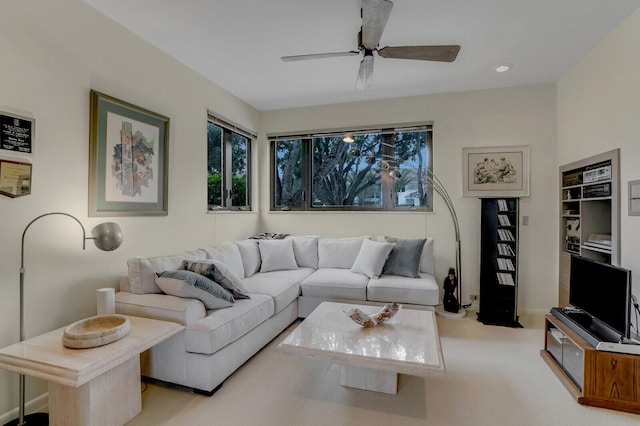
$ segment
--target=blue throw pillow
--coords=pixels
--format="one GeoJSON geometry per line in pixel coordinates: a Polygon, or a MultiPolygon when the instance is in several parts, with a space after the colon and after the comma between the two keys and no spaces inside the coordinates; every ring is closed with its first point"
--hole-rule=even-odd
{"type": "Polygon", "coordinates": [[[395,275],[413,278],[420,278],[420,263],[422,252],[426,239],[400,239],[387,237],[387,242],[395,242],[395,245],[390,254],[383,268],[383,275],[395,275]]]}

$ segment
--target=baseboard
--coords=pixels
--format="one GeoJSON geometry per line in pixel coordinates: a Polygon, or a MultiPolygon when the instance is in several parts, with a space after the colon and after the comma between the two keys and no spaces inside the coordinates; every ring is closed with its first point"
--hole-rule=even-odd
{"type": "MultiPolygon", "coordinates": [[[[45,393],[32,400],[25,402],[25,412],[28,414],[38,412],[48,412],[48,393],[45,393]]],[[[4,414],[0,415],[0,425],[3,425],[19,417],[19,407],[18,407],[4,414]]]]}

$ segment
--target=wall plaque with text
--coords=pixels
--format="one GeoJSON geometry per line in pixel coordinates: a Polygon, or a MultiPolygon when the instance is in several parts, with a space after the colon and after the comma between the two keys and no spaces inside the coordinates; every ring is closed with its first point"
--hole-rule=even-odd
{"type": "Polygon", "coordinates": [[[35,124],[35,120],[31,118],[23,117],[3,112],[0,112],[0,149],[21,154],[33,154],[33,147],[35,124]]]}

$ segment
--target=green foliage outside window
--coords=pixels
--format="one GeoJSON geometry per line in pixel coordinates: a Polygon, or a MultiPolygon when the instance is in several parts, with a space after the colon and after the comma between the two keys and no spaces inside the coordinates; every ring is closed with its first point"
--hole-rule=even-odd
{"type": "Polygon", "coordinates": [[[207,200],[209,209],[216,207],[230,208],[235,207],[245,207],[249,204],[247,198],[248,189],[247,170],[250,140],[246,137],[209,122],[207,129],[207,144],[208,148],[207,167],[208,172],[207,189],[207,200]],[[231,180],[231,186],[227,185],[225,189],[223,176],[231,180]],[[227,153],[227,160],[225,160],[225,146],[228,154],[230,149],[230,159],[227,153]],[[231,193],[231,198],[225,197],[228,189],[231,193]]]}
{"type": "MultiPolygon", "coordinates": [[[[222,204],[222,194],[221,190],[222,186],[222,175],[219,173],[209,174],[208,179],[208,206],[218,206],[222,204]]],[[[246,176],[232,176],[232,205],[238,206],[242,206],[246,205],[246,176]]]]}

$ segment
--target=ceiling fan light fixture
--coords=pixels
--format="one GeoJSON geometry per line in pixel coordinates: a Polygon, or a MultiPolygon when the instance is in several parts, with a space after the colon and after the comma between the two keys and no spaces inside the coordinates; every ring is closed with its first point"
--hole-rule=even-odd
{"type": "Polygon", "coordinates": [[[343,135],[343,142],[348,143],[352,143],[355,141],[354,136],[355,135],[351,132],[348,132],[343,135]]]}
{"type": "Polygon", "coordinates": [[[507,63],[506,63],[498,65],[495,69],[495,71],[499,73],[503,73],[509,71],[513,66],[514,65],[507,63]]]}

